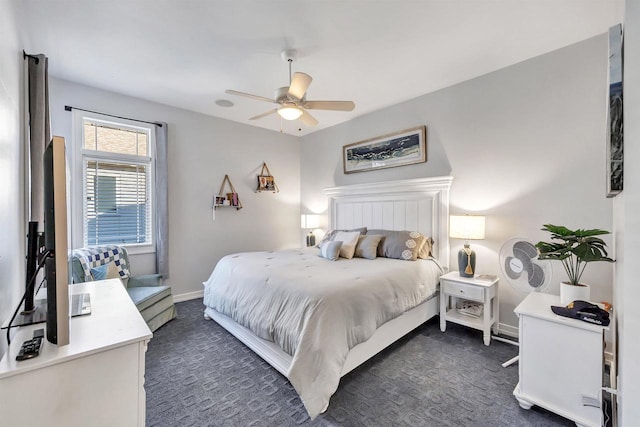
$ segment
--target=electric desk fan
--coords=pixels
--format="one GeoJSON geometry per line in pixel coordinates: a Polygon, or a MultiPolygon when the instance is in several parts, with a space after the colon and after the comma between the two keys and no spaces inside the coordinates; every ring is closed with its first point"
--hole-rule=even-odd
{"type": "MultiPolygon", "coordinates": [[[[547,260],[538,260],[538,252],[534,244],[525,238],[515,237],[506,241],[501,248],[499,257],[500,261],[501,270],[507,281],[515,290],[527,293],[536,292],[542,292],[548,288],[551,282],[552,274],[552,268],[551,263],[547,260]]],[[[509,366],[518,360],[520,356],[517,356],[502,364],[503,368],[509,366]]],[[[498,337],[494,339],[512,344],[518,345],[518,343],[498,337]]]]}

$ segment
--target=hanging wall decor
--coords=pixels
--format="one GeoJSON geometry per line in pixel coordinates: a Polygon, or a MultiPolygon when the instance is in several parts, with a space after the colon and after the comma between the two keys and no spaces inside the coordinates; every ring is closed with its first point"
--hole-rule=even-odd
{"type": "Polygon", "coordinates": [[[230,207],[235,208],[239,211],[242,207],[242,203],[240,202],[238,194],[235,189],[228,176],[229,175],[225,175],[218,194],[214,196],[214,201],[213,205],[214,209],[221,207],[230,207]],[[225,186],[228,185],[230,191],[225,193],[225,186]]]}
{"type": "Polygon", "coordinates": [[[258,180],[256,192],[275,192],[273,193],[279,192],[279,189],[275,182],[274,178],[271,174],[265,162],[263,162],[262,168],[260,173],[257,178],[258,180]]]}

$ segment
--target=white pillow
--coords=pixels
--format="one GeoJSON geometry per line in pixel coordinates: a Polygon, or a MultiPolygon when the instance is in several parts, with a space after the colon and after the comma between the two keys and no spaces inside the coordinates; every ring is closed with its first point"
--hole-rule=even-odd
{"type": "Polygon", "coordinates": [[[339,231],[332,240],[335,241],[341,241],[342,245],[340,248],[340,257],[344,258],[349,259],[353,258],[357,244],[360,233],[358,232],[349,232],[339,231]]]}

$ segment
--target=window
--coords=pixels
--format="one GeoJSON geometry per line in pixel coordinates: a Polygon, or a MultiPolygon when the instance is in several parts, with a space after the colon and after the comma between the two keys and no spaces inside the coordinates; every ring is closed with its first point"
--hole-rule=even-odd
{"type": "Polygon", "coordinates": [[[115,123],[82,116],[80,120],[81,124],[81,133],[80,155],[83,191],[82,222],[83,246],[114,244],[133,246],[149,246],[153,244],[153,208],[152,204],[154,160],[152,156],[154,135],[152,129],[134,126],[123,123],[115,123]]]}

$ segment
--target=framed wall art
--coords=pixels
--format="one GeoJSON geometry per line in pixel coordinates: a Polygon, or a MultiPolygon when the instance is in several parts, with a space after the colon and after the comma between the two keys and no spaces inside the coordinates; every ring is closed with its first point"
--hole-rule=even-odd
{"type": "Polygon", "coordinates": [[[346,174],[407,165],[426,162],[426,125],[417,127],[350,144],[343,146],[343,169],[346,174]]]}
{"type": "Polygon", "coordinates": [[[617,24],[609,29],[609,48],[608,99],[607,136],[607,197],[614,197],[623,190],[623,156],[624,152],[623,135],[623,29],[621,24],[617,24]]]}

